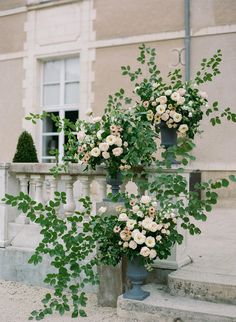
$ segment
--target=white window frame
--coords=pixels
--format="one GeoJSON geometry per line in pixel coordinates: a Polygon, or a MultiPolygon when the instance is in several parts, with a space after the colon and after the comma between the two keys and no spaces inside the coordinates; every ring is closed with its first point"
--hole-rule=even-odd
{"type": "MultiPolygon", "coordinates": [[[[42,113],[43,111],[50,112],[58,112],[61,119],[65,118],[65,111],[78,111],[78,117],[80,117],[80,110],[79,108],[80,104],[65,104],[65,83],[79,83],[79,101],[80,99],[80,72],[79,75],[79,79],[71,81],[66,81],[65,70],[66,60],[76,58],[80,61],[80,55],[73,56],[57,57],[50,57],[42,61],[40,91],[40,108],[42,113]],[[57,105],[44,106],[43,101],[44,97],[44,86],[49,85],[58,84],[54,82],[50,82],[44,83],[44,64],[51,61],[60,61],[61,65],[60,70],[60,82],[59,82],[60,89],[59,104],[57,105]]],[[[43,160],[55,160],[55,156],[43,156],[43,136],[58,136],[58,143],[59,159],[60,163],[64,154],[64,142],[65,144],[64,136],[64,132],[49,132],[43,133],[43,124],[41,121],[40,136],[40,158],[41,162],[46,162],[43,160]]]]}

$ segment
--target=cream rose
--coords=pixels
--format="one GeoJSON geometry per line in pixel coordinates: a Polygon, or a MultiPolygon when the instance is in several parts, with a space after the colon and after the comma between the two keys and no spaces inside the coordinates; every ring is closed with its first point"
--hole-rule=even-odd
{"type": "Polygon", "coordinates": [[[132,211],[135,213],[137,213],[139,210],[140,209],[138,205],[136,205],[132,207],[132,211]]]}
{"type": "Polygon", "coordinates": [[[171,95],[171,99],[174,101],[178,101],[180,98],[180,94],[177,92],[173,92],[171,95]]]}
{"type": "Polygon", "coordinates": [[[100,156],[101,152],[99,148],[97,147],[93,148],[90,152],[90,155],[94,157],[96,157],[100,156]]]}
{"type": "Polygon", "coordinates": [[[187,124],[181,124],[178,129],[181,134],[182,132],[182,134],[187,132],[188,130],[189,129],[187,124]]]}
{"type": "Polygon", "coordinates": [[[102,157],[105,159],[109,159],[110,157],[110,153],[108,152],[104,152],[106,151],[102,152],[102,157]]]}
{"type": "Polygon", "coordinates": [[[161,96],[157,98],[156,101],[160,103],[162,106],[162,104],[166,104],[167,102],[167,97],[165,96],[161,96]]]}
{"type": "Polygon", "coordinates": [[[137,243],[133,240],[132,239],[129,243],[129,248],[134,249],[138,248],[137,247],[137,243]]]}
{"type": "Polygon", "coordinates": [[[100,143],[99,145],[99,149],[104,152],[108,151],[109,147],[109,144],[105,142],[104,143],[100,143]]]}
{"type": "Polygon", "coordinates": [[[131,238],[131,232],[130,231],[122,230],[120,233],[120,238],[125,241],[129,241],[131,238]]]}
{"type": "Polygon", "coordinates": [[[186,92],[187,91],[183,88],[179,88],[177,92],[178,92],[180,96],[184,96],[186,92]]]}
{"type": "Polygon", "coordinates": [[[126,224],[127,228],[130,228],[128,229],[133,230],[136,223],[137,223],[136,220],[130,219],[128,220],[127,220],[126,224]]]}
{"type": "Polygon", "coordinates": [[[157,253],[156,250],[152,249],[151,248],[149,256],[151,260],[152,259],[153,259],[157,257],[157,253]]]}
{"type": "Polygon", "coordinates": [[[177,100],[177,105],[183,105],[185,101],[185,98],[184,97],[180,97],[178,101],[177,100]]]}
{"type": "Polygon", "coordinates": [[[128,219],[128,217],[126,213],[121,213],[118,218],[118,221],[127,221],[128,219]]]}
{"type": "Polygon", "coordinates": [[[166,109],[166,104],[161,105],[157,106],[156,111],[158,115],[160,115],[164,113],[166,109]]]}
{"type": "Polygon", "coordinates": [[[115,144],[119,147],[123,146],[122,145],[122,140],[119,136],[118,138],[117,136],[115,144]]]}
{"type": "Polygon", "coordinates": [[[144,195],[143,195],[140,200],[141,203],[146,204],[151,202],[151,197],[144,195]]]}
{"type": "Polygon", "coordinates": [[[148,257],[150,254],[150,249],[147,247],[145,246],[141,248],[140,253],[143,257],[148,257]]]}
{"type": "Polygon", "coordinates": [[[156,232],[158,229],[158,224],[156,222],[152,222],[149,227],[149,230],[152,232],[156,232]]]}
{"type": "Polygon", "coordinates": [[[121,155],[123,153],[123,149],[119,147],[118,148],[114,148],[112,151],[113,155],[117,157],[121,155]]]}
{"type": "Polygon", "coordinates": [[[174,122],[179,123],[182,119],[182,115],[179,113],[175,113],[173,116],[173,118],[174,122]]]}
{"type": "Polygon", "coordinates": [[[144,243],[146,239],[145,235],[140,232],[138,232],[134,234],[134,238],[133,236],[135,242],[140,245],[144,243]]]}
{"type": "Polygon", "coordinates": [[[161,118],[163,121],[167,121],[169,118],[169,114],[165,112],[165,114],[164,112],[161,116],[161,118]]]}
{"type": "Polygon", "coordinates": [[[170,96],[172,92],[172,90],[166,90],[165,93],[166,96],[170,96]]]}
{"type": "Polygon", "coordinates": [[[106,141],[109,145],[114,145],[116,142],[116,136],[112,135],[108,135],[110,136],[107,136],[106,141]]]}
{"type": "Polygon", "coordinates": [[[145,241],[145,243],[149,248],[153,248],[154,247],[156,243],[155,242],[155,238],[151,236],[148,236],[145,241]]]}
{"type": "Polygon", "coordinates": [[[86,135],[84,131],[79,131],[77,134],[77,139],[80,141],[84,140],[84,139],[86,135]]]}
{"type": "Polygon", "coordinates": [[[106,212],[107,211],[107,207],[100,207],[98,211],[101,215],[102,214],[106,212]]]}

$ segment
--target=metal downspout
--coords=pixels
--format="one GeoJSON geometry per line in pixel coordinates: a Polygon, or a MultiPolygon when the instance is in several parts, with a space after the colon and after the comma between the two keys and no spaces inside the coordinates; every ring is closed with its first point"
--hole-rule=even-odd
{"type": "Polygon", "coordinates": [[[190,45],[191,41],[190,28],[190,0],[184,0],[184,21],[185,35],[184,39],[185,51],[185,81],[189,81],[190,79],[190,45]]]}

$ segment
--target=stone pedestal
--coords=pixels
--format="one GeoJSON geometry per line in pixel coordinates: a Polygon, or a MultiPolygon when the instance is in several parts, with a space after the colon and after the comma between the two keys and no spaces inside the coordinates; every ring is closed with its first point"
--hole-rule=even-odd
{"type": "MultiPolygon", "coordinates": [[[[171,254],[166,260],[156,260],[153,266],[154,267],[164,269],[175,270],[192,262],[191,258],[188,253],[188,232],[185,230],[179,225],[178,230],[183,236],[184,238],[183,242],[181,245],[177,244],[176,243],[172,249],[171,254]]],[[[190,171],[186,170],[182,173],[179,174],[184,177],[187,182],[187,186],[189,190],[189,187],[190,171]]],[[[183,200],[186,205],[187,201],[183,195],[183,200]]]]}
{"type": "MultiPolygon", "coordinates": [[[[124,284],[123,280],[124,280],[123,276],[125,272],[122,273],[123,269],[122,268],[122,263],[119,263],[116,267],[104,265],[98,267],[98,270],[100,282],[98,290],[98,305],[102,306],[115,307],[117,306],[117,299],[123,292],[124,284]]],[[[123,207],[123,203],[119,202],[115,203],[108,201],[97,203],[97,212],[100,207],[106,207],[107,211],[103,215],[107,216],[117,214],[117,207],[123,207]]]]}

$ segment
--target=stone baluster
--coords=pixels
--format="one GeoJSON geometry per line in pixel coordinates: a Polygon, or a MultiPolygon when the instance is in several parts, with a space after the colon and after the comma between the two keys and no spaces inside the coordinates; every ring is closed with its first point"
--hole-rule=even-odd
{"type": "MultiPolygon", "coordinates": [[[[20,191],[24,193],[24,194],[28,194],[28,187],[29,177],[27,175],[21,174],[23,175],[18,175],[15,177],[19,180],[20,186],[20,191]]],[[[27,218],[26,214],[22,212],[16,219],[15,222],[21,224],[28,224],[30,222],[29,218],[27,218]]]]}
{"type": "Polygon", "coordinates": [[[66,204],[64,206],[65,216],[69,216],[69,215],[73,214],[76,208],[76,205],[74,200],[74,196],[73,185],[76,180],[75,178],[70,175],[62,175],[61,178],[65,183],[66,200],[66,204]]]}
{"type": "Polygon", "coordinates": [[[92,179],[91,177],[85,176],[79,176],[78,179],[80,181],[81,185],[81,196],[83,197],[90,196],[90,187],[92,179]]]}
{"type": "Polygon", "coordinates": [[[44,178],[49,182],[49,193],[48,191],[49,196],[49,200],[53,200],[55,197],[55,192],[58,191],[58,179],[57,179],[52,175],[48,175],[44,178]]]}
{"type": "Polygon", "coordinates": [[[107,195],[107,184],[106,177],[104,176],[98,176],[100,177],[96,177],[96,181],[98,184],[100,192],[100,196],[99,196],[101,199],[102,200],[106,199],[107,195]]]}
{"type": "MultiPolygon", "coordinates": [[[[31,185],[35,187],[34,200],[38,203],[44,203],[43,196],[43,179],[41,175],[31,175],[31,185]]],[[[30,222],[33,224],[35,224],[35,222],[30,222]]]]}

